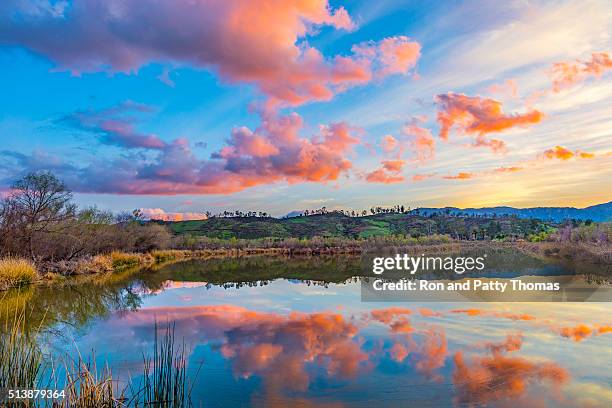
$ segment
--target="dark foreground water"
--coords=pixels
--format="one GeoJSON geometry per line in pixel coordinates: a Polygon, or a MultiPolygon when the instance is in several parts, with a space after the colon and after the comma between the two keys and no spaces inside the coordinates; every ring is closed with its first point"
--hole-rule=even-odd
{"type": "MultiPolygon", "coordinates": [[[[362,302],[359,277],[361,266],[359,260],[339,257],[313,259],[257,258],[184,262],[166,266],[154,271],[128,272],[87,280],[77,280],[61,288],[33,288],[4,295],[4,305],[27,300],[29,325],[41,329],[40,341],[47,355],[56,359],[95,354],[99,367],[109,364],[115,378],[126,379],[141,372],[143,352],[152,350],[154,323],[176,322],[176,336],[189,347],[188,368],[195,406],[218,407],[256,406],[275,407],[377,407],[381,406],[416,407],[490,406],[499,407],[612,407],[612,303],[460,303],[362,302]]],[[[504,276],[559,274],[561,269],[518,254],[507,254],[489,274],[504,276]]]]}

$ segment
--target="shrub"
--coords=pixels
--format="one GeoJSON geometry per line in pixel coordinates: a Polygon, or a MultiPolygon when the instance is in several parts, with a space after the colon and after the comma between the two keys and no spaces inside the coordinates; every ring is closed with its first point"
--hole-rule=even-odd
{"type": "Polygon", "coordinates": [[[37,278],[37,271],[35,266],[30,260],[15,258],[5,258],[0,260],[0,290],[4,290],[10,288],[28,284],[37,278]]]}

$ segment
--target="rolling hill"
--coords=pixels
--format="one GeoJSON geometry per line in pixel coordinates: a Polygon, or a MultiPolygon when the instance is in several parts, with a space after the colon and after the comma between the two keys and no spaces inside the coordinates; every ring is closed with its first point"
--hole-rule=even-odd
{"type": "Polygon", "coordinates": [[[385,213],[361,217],[352,217],[336,212],[330,213],[279,219],[270,217],[215,217],[205,220],[174,222],[165,222],[175,234],[186,234],[224,239],[291,238],[311,238],[315,236],[328,237],[363,238],[398,234],[416,237],[435,234],[447,234],[457,238],[514,236],[523,237],[549,229],[553,224],[526,219],[519,219],[515,217],[459,217],[441,213],[422,215],[399,213],[385,213]]]}
{"type": "Polygon", "coordinates": [[[597,222],[612,221],[612,201],[610,202],[591,206],[583,208],[565,207],[546,207],[524,208],[515,208],[506,206],[482,208],[470,208],[460,209],[455,207],[433,208],[419,208],[411,212],[428,216],[433,213],[449,213],[456,214],[460,213],[472,216],[509,216],[513,215],[522,218],[534,218],[547,221],[560,222],[567,219],[586,220],[591,220],[597,222]]]}

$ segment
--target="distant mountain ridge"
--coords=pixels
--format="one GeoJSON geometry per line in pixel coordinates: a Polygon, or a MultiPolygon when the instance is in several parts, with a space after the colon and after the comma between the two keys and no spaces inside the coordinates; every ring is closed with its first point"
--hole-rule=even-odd
{"type": "Polygon", "coordinates": [[[586,220],[591,220],[597,222],[612,221],[612,201],[610,202],[591,206],[583,208],[567,207],[545,207],[523,208],[517,208],[506,206],[461,209],[456,207],[432,208],[420,208],[410,211],[414,214],[426,215],[427,216],[433,213],[440,213],[449,212],[454,214],[461,213],[473,216],[493,216],[512,215],[521,218],[535,218],[548,221],[558,222],[569,219],[586,220]]]}

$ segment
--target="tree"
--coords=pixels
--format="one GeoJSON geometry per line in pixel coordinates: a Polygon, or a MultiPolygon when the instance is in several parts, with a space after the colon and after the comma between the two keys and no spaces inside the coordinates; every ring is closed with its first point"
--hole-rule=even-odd
{"type": "Polygon", "coordinates": [[[55,232],[59,232],[62,223],[75,217],[76,206],[71,203],[72,194],[65,184],[50,172],[36,172],[27,175],[14,183],[3,207],[10,209],[12,215],[15,230],[20,231],[25,247],[21,249],[29,252],[30,257],[34,258],[34,240],[37,234],[43,234],[55,232]]]}

